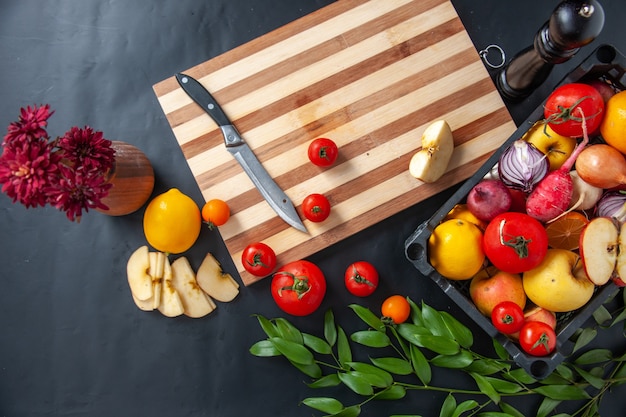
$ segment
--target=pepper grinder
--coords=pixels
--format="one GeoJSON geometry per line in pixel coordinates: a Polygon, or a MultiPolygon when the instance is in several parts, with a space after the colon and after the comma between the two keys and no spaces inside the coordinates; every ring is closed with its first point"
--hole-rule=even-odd
{"type": "Polygon", "coordinates": [[[605,15],[602,7],[597,0],[564,0],[555,9],[550,18],[540,29],[535,36],[533,45],[521,51],[501,70],[496,79],[496,85],[502,96],[506,99],[513,101],[521,100],[529,95],[546,80],[555,64],[563,63],[573,57],[581,47],[591,43],[600,33],[603,27],[605,15]]]}

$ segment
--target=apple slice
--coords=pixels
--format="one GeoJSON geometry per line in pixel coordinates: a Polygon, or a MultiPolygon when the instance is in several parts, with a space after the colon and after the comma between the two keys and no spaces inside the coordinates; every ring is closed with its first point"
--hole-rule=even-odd
{"type": "Polygon", "coordinates": [[[161,293],[160,302],[157,309],[164,315],[168,317],[176,317],[182,315],[184,312],[184,306],[180,296],[173,284],[173,274],[171,265],[167,257],[164,257],[163,268],[163,278],[161,288],[161,293]]]}
{"type": "Polygon", "coordinates": [[[152,278],[153,296],[152,295],[153,305],[153,309],[158,308],[161,302],[161,290],[163,277],[164,265],[166,258],[164,253],[159,251],[160,252],[150,252],[149,255],[150,263],[149,274],[152,278]]]}
{"type": "Polygon", "coordinates": [[[616,285],[621,286],[626,286],[625,278],[626,280],[626,223],[620,225],[620,229],[618,243],[619,246],[614,276],[612,278],[616,285]]]}
{"type": "Polygon", "coordinates": [[[454,149],[454,144],[452,131],[448,123],[444,120],[438,120],[429,125],[424,132],[421,138],[421,145],[422,149],[415,154],[412,158],[409,165],[409,171],[412,176],[424,182],[429,183],[434,182],[440,178],[446,171],[454,149]]]}
{"type": "Polygon", "coordinates": [[[219,301],[224,302],[232,301],[239,294],[239,285],[230,274],[223,272],[220,264],[211,253],[208,253],[198,269],[196,278],[200,288],[210,296],[219,301]]]}
{"type": "MultiPolygon", "coordinates": [[[[620,241],[626,237],[621,237],[618,229],[613,220],[607,217],[596,217],[591,220],[583,230],[581,234],[579,249],[580,255],[583,262],[585,272],[591,282],[599,286],[606,284],[613,276],[618,260],[618,251],[620,241]]],[[[626,263],[626,259],[622,259],[619,265],[623,268],[622,264],[626,263]]]]}
{"type": "Polygon", "coordinates": [[[172,274],[171,284],[181,297],[184,313],[187,317],[198,318],[203,317],[215,310],[216,306],[212,299],[199,286],[194,272],[186,257],[180,257],[171,264],[172,274]]]}
{"type": "Polygon", "coordinates": [[[139,309],[143,311],[152,311],[155,309],[154,304],[153,297],[151,297],[146,300],[138,300],[135,296],[131,290],[131,295],[134,302],[139,309]]]}
{"type": "Polygon", "coordinates": [[[134,298],[140,301],[144,301],[153,297],[153,291],[152,278],[149,273],[150,263],[150,258],[147,245],[144,245],[135,250],[131,255],[127,263],[127,277],[130,289],[134,298]]]}

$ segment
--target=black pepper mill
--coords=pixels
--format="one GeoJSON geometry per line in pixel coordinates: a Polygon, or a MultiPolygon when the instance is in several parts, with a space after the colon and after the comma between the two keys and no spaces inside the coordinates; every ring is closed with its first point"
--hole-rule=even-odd
{"type": "Polygon", "coordinates": [[[564,0],[555,9],[550,18],[536,34],[533,45],[521,51],[501,70],[496,79],[497,88],[505,99],[516,101],[524,98],[529,95],[546,80],[555,64],[563,63],[573,57],[581,47],[587,45],[597,37],[603,28],[605,15],[602,7],[597,0],[564,0]]]}

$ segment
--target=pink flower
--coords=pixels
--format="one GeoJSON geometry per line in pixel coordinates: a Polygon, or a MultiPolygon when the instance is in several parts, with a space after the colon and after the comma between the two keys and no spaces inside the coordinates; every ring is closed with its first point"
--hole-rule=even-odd
{"type": "Polygon", "coordinates": [[[4,138],[2,146],[12,146],[18,143],[21,145],[25,142],[35,139],[43,138],[47,138],[47,133],[46,129],[47,123],[47,119],[55,112],[50,112],[50,108],[48,104],[38,107],[37,106],[22,108],[20,112],[19,121],[10,123],[7,134],[4,138]]]}

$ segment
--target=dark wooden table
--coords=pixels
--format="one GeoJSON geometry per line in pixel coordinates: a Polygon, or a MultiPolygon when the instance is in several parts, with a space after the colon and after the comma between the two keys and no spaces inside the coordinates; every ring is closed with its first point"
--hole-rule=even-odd
{"type": "MultiPolygon", "coordinates": [[[[27,210],[0,195],[0,331],[0,416],[210,416],[311,415],[310,409],[297,405],[304,397],[325,394],[306,387],[304,376],[281,359],[260,359],[248,354],[249,346],[264,337],[253,315],[282,316],[269,295],[269,279],[243,289],[235,303],[220,304],[217,311],[206,319],[194,320],[182,317],[173,319],[137,310],[130,297],[124,269],[130,253],[145,242],[141,222],[143,211],[117,218],[89,212],[78,225],[67,221],[62,213],[52,209],[27,210]]],[[[175,186],[201,204],[202,198],[152,90],[154,84],[331,3],[327,0],[229,0],[158,2],[103,2],[94,0],[46,2],[23,0],[3,2],[0,6],[0,126],[8,126],[23,105],[49,103],[56,112],[50,120],[49,132],[59,135],[73,125],[88,125],[105,132],[105,137],[135,144],[149,156],[156,173],[155,195],[175,186]]],[[[473,329],[478,347],[490,345],[487,337],[428,279],[421,276],[404,256],[404,241],[450,195],[451,189],[310,257],[329,276],[329,292],[319,312],[293,321],[303,329],[321,335],[324,310],[332,307],[339,322],[352,331],[357,324],[347,305],[358,301],[374,309],[391,293],[402,293],[453,314],[473,329]],[[383,279],[379,290],[369,299],[356,300],[345,292],[341,278],[348,262],[365,258],[377,266],[383,279]]],[[[558,1],[452,1],[478,50],[495,43],[510,57],[529,44],[558,1]]],[[[545,98],[555,83],[598,45],[607,42],[626,52],[623,26],[626,21],[626,7],[622,0],[602,0],[607,19],[602,34],[570,61],[557,67],[545,84],[525,101],[508,106],[518,124],[545,98]]],[[[404,401],[369,404],[361,415],[415,414],[437,416],[445,394],[424,391],[411,393],[404,401]]],[[[197,245],[185,254],[196,268],[207,250],[216,254],[227,270],[232,268],[218,233],[203,230],[197,245]]],[[[602,416],[623,416],[626,392],[623,388],[610,394],[602,408],[602,416]]],[[[618,330],[601,335],[602,344],[624,354],[624,338],[618,330]]],[[[357,399],[344,391],[330,392],[349,404],[357,399]]],[[[522,405],[530,416],[538,405],[532,401],[522,405]]],[[[457,378],[458,373],[441,373],[436,379],[457,378]]],[[[471,379],[460,382],[471,387],[471,379]]]]}

